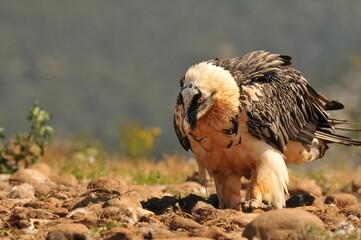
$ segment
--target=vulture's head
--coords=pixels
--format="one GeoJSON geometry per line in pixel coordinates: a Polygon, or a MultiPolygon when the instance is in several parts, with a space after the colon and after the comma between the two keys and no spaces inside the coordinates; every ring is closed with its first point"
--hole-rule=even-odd
{"type": "Polygon", "coordinates": [[[198,126],[200,121],[202,121],[202,125],[207,126],[210,124],[220,124],[219,120],[224,121],[228,121],[238,113],[239,101],[239,89],[231,73],[221,67],[206,62],[202,62],[189,68],[181,82],[181,93],[184,105],[184,120],[185,124],[190,126],[191,130],[193,130],[198,126]]]}

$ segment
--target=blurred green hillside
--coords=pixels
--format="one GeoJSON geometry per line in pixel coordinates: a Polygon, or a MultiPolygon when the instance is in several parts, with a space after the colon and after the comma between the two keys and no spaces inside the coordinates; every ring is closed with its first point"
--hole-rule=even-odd
{"type": "MultiPolygon", "coordinates": [[[[52,0],[10,1],[0,0],[0,126],[5,128],[5,135],[26,129],[25,114],[30,105],[36,100],[54,116],[55,137],[66,138],[85,132],[103,141],[107,147],[113,149],[117,147],[121,123],[126,120],[136,120],[148,127],[161,127],[162,133],[155,145],[155,153],[173,152],[180,147],[173,131],[172,120],[173,105],[178,92],[179,80],[189,66],[197,62],[216,57],[232,57],[244,54],[252,50],[263,49],[290,55],[294,58],[294,65],[303,72],[317,89],[331,91],[333,85],[346,85],[341,82],[348,78],[356,87],[361,85],[360,71],[353,77],[349,76],[350,71],[361,68],[361,0],[342,1],[333,0],[327,1],[240,1],[190,0],[178,1],[156,0],[117,1],[73,0],[56,1],[52,0]]],[[[338,95],[341,91],[333,91],[332,98],[342,100],[348,94],[338,95]]]]}

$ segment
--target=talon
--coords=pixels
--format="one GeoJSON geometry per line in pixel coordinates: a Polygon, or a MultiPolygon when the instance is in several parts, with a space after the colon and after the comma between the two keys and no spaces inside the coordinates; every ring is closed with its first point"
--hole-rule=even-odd
{"type": "Polygon", "coordinates": [[[273,209],[272,205],[270,205],[266,202],[261,202],[257,200],[249,200],[241,203],[242,211],[248,213],[250,213],[256,210],[268,211],[269,210],[273,209]]]}

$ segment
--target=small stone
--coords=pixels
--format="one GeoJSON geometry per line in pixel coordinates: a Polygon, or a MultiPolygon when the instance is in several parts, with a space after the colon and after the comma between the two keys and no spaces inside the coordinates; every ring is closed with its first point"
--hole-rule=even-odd
{"type": "Polygon", "coordinates": [[[132,196],[126,195],[122,195],[122,196],[115,198],[110,199],[110,200],[105,203],[104,203],[103,207],[113,206],[118,207],[128,206],[135,207],[142,207],[142,206],[139,200],[138,200],[132,196]]]}
{"type": "Polygon", "coordinates": [[[284,209],[272,210],[260,215],[247,225],[243,233],[243,237],[250,239],[256,238],[263,239],[286,239],[290,238],[292,239],[296,237],[297,233],[299,233],[308,227],[313,226],[317,228],[324,229],[324,223],[316,216],[304,210],[298,209],[288,209],[284,209]]]}
{"type": "Polygon", "coordinates": [[[58,198],[54,197],[50,197],[45,200],[45,201],[50,203],[54,206],[57,207],[61,207],[63,202],[63,201],[58,198]]]}
{"type": "Polygon", "coordinates": [[[205,221],[211,217],[214,216],[217,211],[213,206],[207,203],[200,201],[196,203],[196,204],[192,209],[192,215],[197,222],[201,222],[205,221]]]}
{"type": "MultiPolygon", "coordinates": [[[[154,215],[154,213],[148,210],[141,208],[136,207],[136,208],[131,207],[127,207],[125,213],[127,216],[127,222],[131,223],[129,224],[134,224],[138,222],[138,221],[144,217],[146,217],[154,215]]],[[[124,209],[123,210],[124,212],[124,209]]]]}
{"type": "Polygon", "coordinates": [[[115,217],[122,211],[117,207],[109,206],[111,207],[107,207],[103,209],[102,214],[101,216],[107,218],[115,217]]]}
{"type": "Polygon", "coordinates": [[[82,219],[89,216],[99,216],[99,215],[102,211],[101,207],[100,209],[100,204],[94,204],[89,207],[84,207],[75,209],[69,213],[66,217],[66,218],[76,220],[82,219]]]}
{"type": "Polygon", "coordinates": [[[353,215],[359,218],[361,218],[361,205],[351,205],[349,206],[348,206],[343,209],[342,208],[342,212],[346,214],[347,215],[353,215]]]}
{"type": "Polygon", "coordinates": [[[45,163],[36,163],[31,165],[30,164],[29,169],[35,169],[41,172],[46,176],[50,176],[51,174],[51,169],[49,165],[45,163]]]}
{"type": "Polygon", "coordinates": [[[25,213],[21,213],[17,214],[18,213],[13,213],[5,219],[6,227],[9,228],[16,228],[18,229],[27,228],[31,226],[31,223],[29,219],[26,215],[25,213]]]}
{"type": "Polygon", "coordinates": [[[23,184],[15,186],[13,186],[8,194],[8,197],[14,199],[22,199],[31,198],[35,198],[35,192],[33,186],[27,183],[23,183],[23,184]]]}
{"type": "Polygon", "coordinates": [[[175,231],[179,229],[190,231],[189,230],[197,229],[202,227],[202,225],[198,223],[191,219],[182,217],[175,215],[170,222],[169,225],[170,230],[174,230],[175,231]]]}
{"type": "Polygon", "coordinates": [[[121,191],[126,185],[123,181],[117,178],[106,177],[102,177],[100,178],[91,180],[88,185],[87,188],[87,189],[91,190],[98,189],[106,189],[110,191],[116,191],[121,192],[121,191]]]}
{"type": "Polygon", "coordinates": [[[85,225],[77,223],[70,223],[68,224],[61,224],[54,227],[49,231],[47,236],[46,239],[83,239],[85,240],[87,235],[90,231],[89,230],[85,225]],[[67,238],[63,238],[64,235],[67,238]],[[56,238],[59,237],[61,238],[56,238]]]}
{"type": "Polygon", "coordinates": [[[55,208],[50,210],[51,212],[52,213],[60,217],[64,217],[68,215],[69,213],[68,209],[60,207],[59,208],[55,208]]]}
{"type": "Polygon", "coordinates": [[[332,194],[327,196],[325,199],[324,203],[327,204],[334,204],[339,207],[342,208],[347,207],[345,206],[357,205],[357,199],[354,195],[345,193],[335,193],[337,194],[332,194]]]}
{"type": "Polygon", "coordinates": [[[131,229],[116,227],[102,234],[102,239],[131,239],[138,240],[143,239],[143,236],[140,234],[131,229]]]}
{"type": "Polygon", "coordinates": [[[10,213],[10,208],[6,207],[7,206],[0,205],[0,215],[1,215],[5,214],[10,213]]]}
{"type": "Polygon", "coordinates": [[[230,220],[235,224],[239,226],[240,227],[244,228],[245,227],[252,221],[261,214],[251,213],[246,213],[240,212],[239,216],[232,217],[230,220]]]}
{"type": "Polygon", "coordinates": [[[78,181],[75,176],[71,174],[66,174],[68,175],[53,175],[51,176],[51,180],[55,183],[64,185],[65,186],[72,187],[76,187],[78,185],[78,181]]]}
{"type": "Polygon", "coordinates": [[[49,184],[49,182],[44,183],[40,183],[36,182],[31,184],[33,185],[35,192],[36,196],[47,196],[52,190],[52,188],[49,184]]]}
{"type": "Polygon", "coordinates": [[[11,174],[0,174],[0,182],[5,182],[9,181],[10,177],[11,179],[11,174]]]}
{"type": "Polygon", "coordinates": [[[228,239],[226,233],[218,227],[214,226],[202,226],[201,228],[197,228],[192,231],[190,235],[193,237],[197,238],[214,239],[228,239]]]}
{"type": "Polygon", "coordinates": [[[31,201],[29,202],[25,204],[24,203],[24,207],[30,207],[34,209],[51,209],[55,207],[55,206],[48,202],[40,201],[31,201]]]}
{"type": "Polygon", "coordinates": [[[296,176],[290,176],[289,186],[288,187],[288,191],[290,195],[307,194],[311,194],[314,196],[318,197],[322,196],[322,189],[318,186],[314,180],[307,179],[295,177],[296,176]]]}
{"type": "Polygon", "coordinates": [[[70,198],[69,197],[68,195],[62,192],[55,192],[53,196],[56,198],[65,200],[66,199],[70,198]]]}
{"type": "Polygon", "coordinates": [[[164,197],[164,193],[162,188],[158,186],[149,186],[135,185],[131,185],[127,186],[127,184],[121,191],[122,195],[126,194],[136,199],[141,202],[142,201],[146,201],[149,199],[156,197],[156,198],[160,198],[164,197]]]}
{"type": "Polygon", "coordinates": [[[22,169],[14,173],[11,177],[9,181],[9,182],[14,184],[25,183],[43,183],[51,180],[50,179],[50,178],[40,171],[36,169],[31,169],[27,168],[29,169],[22,169]]]}
{"type": "Polygon", "coordinates": [[[51,213],[45,210],[41,209],[35,209],[29,208],[27,211],[26,215],[30,218],[33,219],[58,219],[59,217],[60,216],[51,213]]]}

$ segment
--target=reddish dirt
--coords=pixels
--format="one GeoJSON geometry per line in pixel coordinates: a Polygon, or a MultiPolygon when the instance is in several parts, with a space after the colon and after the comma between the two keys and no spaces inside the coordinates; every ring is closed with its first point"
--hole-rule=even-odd
{"type": "MultiPolygon", "coordinates": [[[[129,185],[120,179],[104,177],[80,184],[72,175],[62,176],[52,175],[47,167],[41,166],[45,169],[35,168],[20,171],[12,175],[0,175],[0,237],[7,239],[141,239],[166,238],[180,238],[241,239],[246,227],[256,218],[265,213],[261,210],[249,213],[226,209],[219,209],[216,195],[212,194],[207,197],[205,188],[195,181],[190,181],[169,186],[149,186],[129,185]]],[[[347,231],[347,227],[351,226],[353,234],[361,233],[361,213],[360,194],[356,191],[348,194],[323,196],[317,186],[308,180],[294,179],[295,185],[290,186],[295,197],[289,201],[296,206],[301,204],[306,205],[297,208],[308,212],[319,218],[322,222],[324,230],[330,236],[347,231]],[[315,192],[318,196],[307,198],[308,192],[315,192]],[[306,186],[303,190],[297,184],[306,186]]],[[[279,226],[267,226],[275,229],[279,226]]]]}

